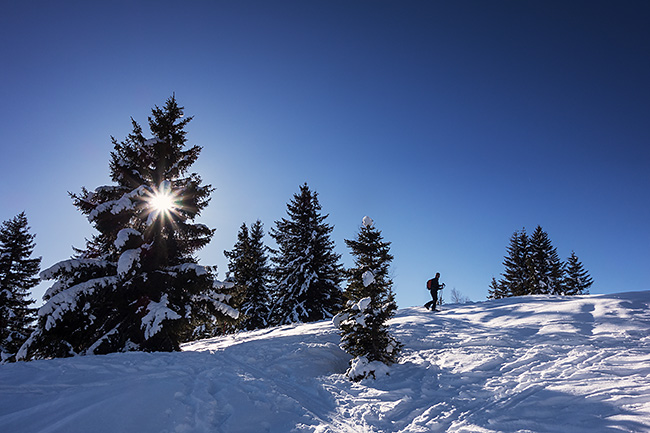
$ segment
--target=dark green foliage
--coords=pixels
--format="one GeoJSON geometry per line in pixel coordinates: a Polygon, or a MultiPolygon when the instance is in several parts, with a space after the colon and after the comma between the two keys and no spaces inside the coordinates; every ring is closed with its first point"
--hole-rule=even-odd
{"type": "MultiPolygon", "coordinates": [[[[397,307],[392,289],[392,281],[389,275],[389,267],[393,257],[390,253],[390,242],[384,242],[380,231],[373,227],[367,216],[355,240],[345,240],[354,258],[355,266],[345,271],[349,283],[344,293],[347,303],[343,311],[336,316],[335,322],[341,330],[341,347],[355,358],[365,358],[364,362],[372,363],[376,361],[389,365],[397,362],[402,345],[389,334],[387,321],[394,316],[397,307]]],[[[359,380],[367,376],[369,370],[362,373],[349,371],[350,379],[359,380]]]]}
{"type": "Polygon", "coordinates": [[[507,250],[509,255],[504,258],[503,264],[505,268],[503,275],[504,278],[500,284],[500,291],[501,297],[512,296],[521,296],[529,293],[530,281],[530,271],[529,267],[530,261],[529,259],[530,255],[529,240],[524,227],[520,232],[515,231],[510,240],[510,244],[507,250]]]}
{"type": "Polygon", "coordinates": [[[236,329],[251,330],[267,327],[271,304],[271,299],[269,291],[269,282],[271,270],[268,264],[267,248],[263,242],[264,232],[262,223],[258,220],[251,226],[250,233],[245,223],[241,227],[238,235],[238,239],[232,251],[223,252],[229,260],[229,276],[233,278],[235,284],[233,292],[233,305],[240,313],[240,317],[236,325],[236,329]]]}
{"type": "Polygon", "coordinates": [[[202,184],[198,174],[186,172],[198,157],[201,147],[194,146],[186,150],[185,127],[192,117],[184,118],[182,109],[172,96],[162,108],[155,107],[148,122],[154,139],[145,139],[141,127],[133,120],[133,131],[123,143],[113,139],[114,150],[111,154],[110,169],[115,185],[100,187],[91,192],[83,188],[81,194],[71,194],[75,206],[85,215],[98,232],[74,258],[57,264],[43,272],[45,278],[58,280],[43,296],[46,303],[41,310],[37,328],[24,347],[23,357],[34,358],[69,356],[77,354],[98,354],[128,350],[165,351],[178,350],[180,344],[214,323],[215,317],[223,313],[237,315],[225,302],[226,297],[217,292],[212,269],[198,265],[195,253],[209,242],[214,230],[193,221],[207,205],[212,188],[202,184]],[[157,208],[155,203],[162,198],[170,203],[169,209],[157,208]]]}
{"type": "Polygon", "coordinates": [[[272,324],[286,324],[296,322],[309,322],[330,318],[340,310],[342,306],[340,283],[342,279],[342,269],[339,263],[340,256],[334,252],[334,244],[330,237],[333,228],[324,222],[328,215],[322,215],[317,193],[311,191],[305,183],[300,188],[300,193],[295,195],[287,207],[288,218],[276,221],[276,227],[269,232],[278,245],[278,249],[272,259],[275,264],[274,279],[275,283],[274,304],[270,320],[272,324]]]}
{"type": "Polygon", "coordinates": [[[36,309],[31,307],[34,302],[30,297],[30,292],[41,280],[36,276],[40,269],[41,258],[31,258],[35,245],[34,241],[35,235],[30,233],[26,216],[23,212],[10,220],[4,221],[0,227],[0,362],[14,361],[16,354],[33,330],[33,324],[36,319],[36,309]]]}
{"type": "Polygon", "coordinates": [[[560,260],[556,248],[552,244],[548,235],[539,225],[530,237],[528,271],[530,276],[528,294],[551,294],[556,295],[562,293],[562,286],[563,266],[560,260]]]}
{"type": "Polygon", "coordinates": [[[488,298],[495,299],[511,296],[536,295],[544,294],[557,295],[572,295],[584,293],[593,282],[584,270],[573,252],[567,265],[560,260],[556,249],[552,244],[548,235],[539,225],[530,237],[526,233],[525,229],[516,232],[512,235],[503,264],[505,268],[502,279],[498,281],[493,278],[488,291],[488,298]]]}
{"type": "Polygon", "coordinates": [[[508,296],[506,290],[503,283],[498,281],[493,277],[488,289],[488,299],[500,299],[508,296]]]}
{"type": "Polygon", "coordinates": [[[567,262],[566,271],[563,286],[563,295],[581,295],[589,293],[588,289],[594,283],[588,272],[584,268],[573,250],[567,262]]]}

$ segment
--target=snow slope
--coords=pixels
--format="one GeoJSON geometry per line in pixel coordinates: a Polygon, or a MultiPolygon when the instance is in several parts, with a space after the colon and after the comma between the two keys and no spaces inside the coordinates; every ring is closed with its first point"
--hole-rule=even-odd
{"type": "Polygon", "coordinates": [[[338,337],[330,322],[280,327],[186,344],[182,353],[129,353],[0,365],[0,432],[139,432],[468,432],[650,432],[650,291],[612,295],[573,297],[526,297],[472,304],[445,306],[443,313],[431,313],[422,308],[401,309],[391,324],[392,333],[405,344],[401,363],[390,368],[391,375],[353,385],[342,377],[350,358],[338,348],[338,337]]]}

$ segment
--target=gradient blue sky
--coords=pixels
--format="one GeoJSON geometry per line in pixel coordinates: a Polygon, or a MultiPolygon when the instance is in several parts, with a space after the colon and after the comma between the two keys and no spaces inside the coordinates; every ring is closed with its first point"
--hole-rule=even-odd
{"type": "MultiPolygon", "coordinates": [[[[188,126],[189,143],[205,147],[194,169],[217,190],[200,221],[218,230],[212,242],[200,255],[202,264],[217,264],[223,279],[227,265],[222,250],[232,249],[240,224],[263,220],[267,232],[286,212],[286,204],[304,181],[317,191],[346,266],[352,262],[343,240],[355,237],[364,215],[371,216],[392,246],[394,286],[400,308],[427,302],[425,281],[438,271],[444,283],[474,300],[484,300],[492,276],[499,277],[509,238],[515,230],[543,225],[564,260],[574,250],[595,280],[591,293],[649,290],[650,269],[650,1],[322,1],[211,1],[3,2],[0,18],[0,221],[26,211],[44,268],[69,257],[92,233],[92,227],[72,205],[67,193],[110,184],[108,166],[112,135],[121,140],[131,131],[130,116],[145,126],[151,107],[162,104],[173,93],[194,119],[188,126]]],[[[35,293],[39,300],[46,285],[35,293]]]]}

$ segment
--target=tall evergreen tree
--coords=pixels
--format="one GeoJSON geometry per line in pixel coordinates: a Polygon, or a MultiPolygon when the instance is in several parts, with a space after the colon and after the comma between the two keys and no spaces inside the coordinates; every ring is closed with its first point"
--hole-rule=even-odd
{"type": "Polygon", "coordinates": [[[499,297],[518,296],[529,294],[528,292],[530,285],[529,262],[529,239],[524,227],[521,231],[515,231],[510,240],[510,244],[507,249],[508,254],[504,259],[503,264],[505,268],[503,275],[503,279],[500,281],[498,286],[500,290],[496,293],[499,297]]]}
{"type": "Polygon", "coordinates": [[[180,343],[192,337],[193,331],[222,314],[237,316],[235,311],[225,303],[227,297],[219,293],[212,270],[198,264],[195,253],[210,241],[214,230],[193,221],[208,204],[212,188],[203,184],[198,174],[187,172],[202,150],[199,146],[186,147],[186,126],[193,117],[183,117],[183,110],[172,96],[162,108],[155,107],[148,122],[153,139],[146,139],[140,126],[132,120],[133,130],[122,143],[112,138],[114,146],[110,163],[111,177],[115,185],[98,187],[93,192],[83,188],[81,194],[71,194],[74,204],[98,231],[72,259],[61,262],[43,272],[41,277],[57,280],[44,296],[45,304],[40,310],[37,328],[22,348],[19,357],[24,358],[60,357],[81,354],[100,354],[127,350],[163,351],[178,350],[180,343]]]}
{"type": "Polygon", "coordinates": [[[264,234],[262,222],[258,220],[251,226],[250,231],[244,222],[238,234],[238,239],[232,251],[224,251],[225,256],[229,259],[229,276],[234,278],[235,285],[233,305],[240,313],[240,319],[236,325],[238,329],[251,330],[267,327],[271,304],[269,288],[271,270],[269,266],[267,254],[268,250],[263,241],[264,234]]]}
{"type": "Polygon", "coordinates": [[[40,269],[41,258],[31,258],[35,245],[34,239],[35,235],[30,233],[26,214],[22,212],[12,219],[3,222],[0,228],[0,362],[15,361],[15,355],[31,333],[36,316],[36,309],[30,306],[35,302],[30,297],[30,291],[41,281],[37,276],[40,269]]]}
{"type": "Polygon", "coordinates": [[[274,278],[275,282],[274,304],[271,316],[272,324],[286,324],[296,322],[309,322],[330,318],[342,308],[342,298],[340,286],[342,279],[342,268],[339,262],[340,256],[334,252],[334,244],[330,237],[333,228],[324,222],[328,215],[322,215],[317,193],[311,191],[305,182],[287,206],[288,217],[276,222],[276,227],[269,232],[278,245],[278,250],[272,259],[275,264],[274,278]]]}
{"type": "Polygon", "coordinates": [[[334,321],[341,331],[341,347],[354,357],[347,374],[350,379],[357,381],[375,375],[379,367],[397,362],[402,345],[389,334],[387,321],[394,316],[397,307],[392,289],[392,281],[389,275],[389,267],[393,257],[390,253],[390,242],[384,242],[380,231],[374,228],[374,224],[369,217],[365,217],[361,228],[355,240],[345,240],[354,258],[355,266],[345,271],[349,283],[344,294],[348,301],[344,310],[335,317],[334,321]]]}
{"type": "Polygon", "coordinates": [[[563,295],[583,295],[589,293],[588,289],[593,285],[593,281],[588,272],[584,269],[583,265],[573,251],[567,261],[565,276],[562,285],[563,295]]]}
{"type": "Polygon", "coordinates": [[[530,280],[528,294],[549,294],[558,295],[562,293],[563,266],[556,249],[552,244],[548,235],[541,226],[537,226],[530,238],[528,267],[530,280]]]}

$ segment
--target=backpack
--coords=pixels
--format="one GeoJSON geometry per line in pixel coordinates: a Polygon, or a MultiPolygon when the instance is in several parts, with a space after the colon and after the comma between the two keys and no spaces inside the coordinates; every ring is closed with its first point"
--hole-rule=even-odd
{"type": "Polygon", "coordinates": [[[431,279],[427,281],[426,286],[428,290],[431,290],[432,289],[432,285],[433,279],[431,279]]]}

